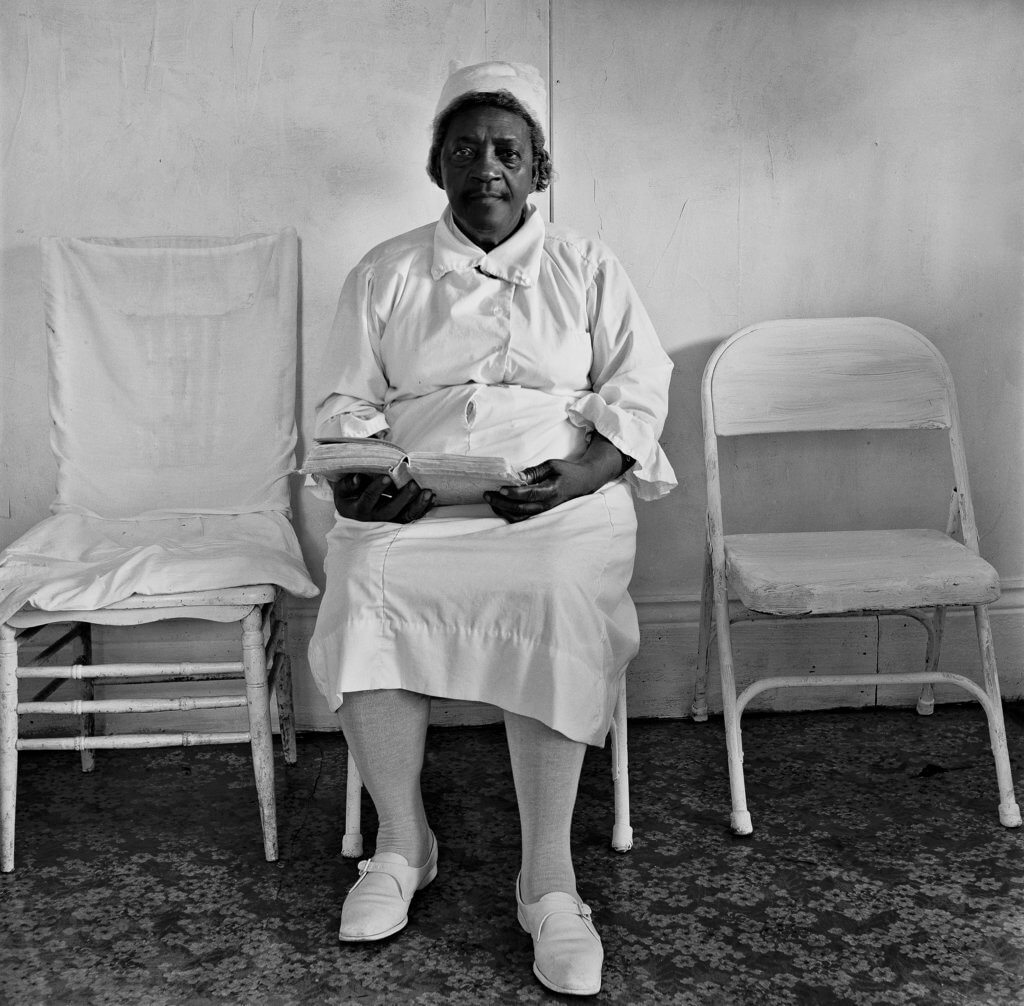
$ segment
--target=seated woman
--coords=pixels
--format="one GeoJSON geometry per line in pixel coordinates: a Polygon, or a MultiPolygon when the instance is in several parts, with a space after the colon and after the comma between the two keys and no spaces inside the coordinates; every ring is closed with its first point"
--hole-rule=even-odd
{"type": "Polygon", "coordinates": [[[431,492],[412,482],[398,490],[387,476],[348,475],[333,483],[336,522],[328,536],[327,585],[309,652],[316,683],[340,716],[347,742],[379,816],[376,850],[343,902],[340,940],[379,940],[405,927],[410,900],[438,874],[438,847],[421,799],[420,779],[431,696],[491,703],[503,709],[522,828],[522,864],[515,891],[519,922],[534,938],[536,976],[558,993],[593,994],[600,989],[603,951],[588,908],[579,897],[570,851],[570,825],[586,744],[603,745],[623,673],[638,647],[638,626],[627,588],[633,568],[636,524],[632,497],[657,499],[676,483],[659,445],[672,367],[621,265],[602,243],[546,223],[526,197],[547,187],[552,169],[543,139],[547,94],[535,68],[496,61],[460,69],[447,81],[438,104],[427,171],[450,200],[440,220],[384,242],[365,256],[344,283],[331,341],[330,390],[317,409],[316,436],[371,436],[383,433],[407,450],[507,457],[529,484],[488,493],[480,505],[433,507],[431,492]]]}

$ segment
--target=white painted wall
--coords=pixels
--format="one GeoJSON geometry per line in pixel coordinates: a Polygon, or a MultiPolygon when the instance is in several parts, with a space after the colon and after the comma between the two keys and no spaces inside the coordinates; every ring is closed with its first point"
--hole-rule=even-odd
{"type": "MultiPolygon", "coordinates": [[[[37,242],[45,234],[248,233],[294,224],[302,240],[301,420],[309,435],[315,369],[344,274],[370,244],[436,216],[444,201],[424,173],[429,118],[450,60],[525,59],[552,73],[553,217],[604,237],[625,262],[677,364],[673,409],[664,442],[682,480],[673,497],[643,507],[635,592],[644,625],[644,647],[632,671],[632,712],[682,714],[692,676],[702,537],[703,486],[698,393],[700,372],[715,342],[749,321],[789,315],[880,314],[917,326],[939,345],[957,378],[984,550],[1008,588],[993,620],[1007,694],[1024,694],[1020,599],[1024,586],[1022,285],[1021,114],[1024,5],[1011,0],[779,0],[741,4],[730,0],[275,0],[12,0],[0,6],[2,167],[0,546],[45,516],[53,491],[46,398],[46,367],[37,242]]],[[[922,455],[907,470],[889,450],[880,471],[866,469],[860,441],[840,440],[783,465],[773,441],[735,461],[759,473],[760,491],[741,498],[736,519],[750,521],[763,512],[762,492],[786,486],[804,490],[786,516],[808,518],[814,479],[825,462],[840,457],[837,483],[852,518],[900,481],[886,515],[896,521],[935,478],[922,455]]],[[[306,605],[292,616],[303,724],[333,727],[305,677],[302,651],[316,610],[306,605]]],[[[329,512],[297,492],[295,519],[309,566],[318,576],[329,512]]],[[[905,632],[869,630],[883,668],[906,650],[905,632]]],[[[790,666],[821,652],[816,637],[774,649],[790,666]]],[[[852,647],[831,641],[834,660],[853,664],[852,647]]],[[[973,644],[966,634],[953,659],[970,664],[973,644]]]]}
{"type": "MultiPolygon", "coordinates": [[[[957,383],[984,554],[1000,571],[1005,591],[994,618],[1005,694],[1024,695],[1021,602],[1024,573],[1022,276],[1024,5],[1010,0],[847,0],[837,3],[785,0],[768,2],[567,0],[553,5],[551,28],[554,102],[555,216],[601,234],[623,258],[677,364],[675,392],[665,443],[681,477],[681,489],[645,511],[635,589],[647,625],[642,666],[651,693],[679,702],[666,683],[679,675],[678,652],[692,658],[703,512],[699,403],[700,374],[713,345],[735,329],[764,318],[858,314],[889,316],[924,331],[946,356],[957,383]]],[[[904,525],[927,489],[938,493],[934,516],[941,526],[949,475],[919,450],[908,464],[898,460],[893,437],[871,439],[884,452],[881,468],[867,467],[864,439],[846,435],[792,459],[770,438],[738,446],[725,463],[754,476],[755,487],[733,508],[734,528],[865,520],[878,500],[888,498],[874,524],[904,525]],[[814,485],[821,476],[836,492],[840,505],[824,515],[815,513],[814,485]],[[765,504],[783,490],[795,494],[795,504],[775,511],[765,504]]],[[[855,671],[863,650],[883,669],[919,654],[920,637],[883,622],[866,647],[842,646],[831,660],[855,671]]],[[[773,650],[770,636],[747,629],[777,669],[814,663],[811,639],[773,650]]],[[[943,665],[950,670],[976,666],[970,626],[958,624],[943,665]]],[[[836,695],[843,702],[894,700],[890,689],[877,696],[836,695]]]]}

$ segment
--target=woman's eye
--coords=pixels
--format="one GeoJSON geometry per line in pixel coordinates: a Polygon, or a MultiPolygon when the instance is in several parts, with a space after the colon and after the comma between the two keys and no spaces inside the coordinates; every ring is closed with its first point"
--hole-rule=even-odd
{"type": "Polygon", "coordinates": [[[507,165],[517,165],[521,160],[521,155],[515,151],[509,151],[502,154],[501,157],[502,161],[507,165]]]}
{"type": "Polygon", "coordinates": [[[472,159],[473,154],[470,148],[464,147],[453,149],[450,155],[451,160],[460,163],[464,163],[472,159]]]}

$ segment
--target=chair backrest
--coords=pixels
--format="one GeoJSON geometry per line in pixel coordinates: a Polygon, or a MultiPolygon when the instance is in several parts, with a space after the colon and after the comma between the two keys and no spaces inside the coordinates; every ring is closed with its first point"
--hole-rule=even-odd
{"type": "Polygon", "coordinates": [[[815,431],[903,429],[948,429],[958,509],[965,541],[978,550],[953,382],[945,361],[929,340],[909,327],[888,319],[862,317],[777,320],[750,325],[719,344],[707,363],[702,381],[702,403],[710,521],[722,530],[717,437],[815,431]]]}
{"type": "Polygon", "coordinates": [[[747,327],[724,342],[716,350],[705,370],[705,417],[719,436],[779,432],[900,428],[948,428],[951,423],[953,391],[948,369],[935,347],[921,334],[897,322],[872,318],[776,320],[747,327]]]}
{"type": "Polygon", "coordinates": [[[298,250],[295,231],[287,228],[279,233],[241,237],[51,238],[43,241],[43,279],[49,340],[51,443],[58,465],[57,497],[51,509],[115,518],[289,510],[289,475],[294,467],[298,250]]]}

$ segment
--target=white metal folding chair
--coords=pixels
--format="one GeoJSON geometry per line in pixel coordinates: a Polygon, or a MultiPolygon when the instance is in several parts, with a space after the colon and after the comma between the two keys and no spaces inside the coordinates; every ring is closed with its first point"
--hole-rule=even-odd
{"type": "Polygon", "coordinates": [[[49,335],[51,435],[58,470],[55,512],[4,551],[0,563],[0,870],[13,870],[18,757],[23,750],[80,750],[83,770],[90,771],[97,748],[144,748],[249,742],[251,748],[267,861],[278,857],[269,689],[275,688],[285,760],[296,761],[284,594],[316,595],[289,520],[289,477],[293,468],[298,255],[296,233],[288,229],[276,234],[232,238],[50,239],[43,244],[43,274],[49,335]],[[239,623],[241,651],[237,660],[97,663],[91,626],[129,626],[180,618],[239,623]],[[246,708],[246,729],[213,728],[172,732],[98,733],[95,716],[201,711],[246,708]],[[80,729],[72,736],[20,734],[19,718],[45,714],[79,717],[80,729]],[[182,695],[170,682],[208,682],[244,678],[244,690],[182,695]],[[71,626],[31,660],[19,660],[33,636],[53,623],[71,626]],[[157,685],[160,697],[96,697],[115,683],[157,685]],[[34,697],[19,697],[19,683],[40,677],[50,680],[34,697]],[[79,682],[79,698],[50,700],[51,693],[69,682],[79,682]],[[77,655],[64,664],[44,665],[65,646],[78,646],[77,655]]]}
{"type": "MultiPolygon", "coordinates": [[[[930,712],[933,683],[955,684],[977,698],[986,713],[996,767],[1000,822],[1009,828],[1021,825],[1021,814],[1014,796],[988,608],[1000,593],[997,571],[981,558],[953,381],[944,359],[923,335],[897,322],[875,318],[778,320],[749,326],[721,343],[708,362],[703,376],[702,399],[707,490],[707,539],[693,718],[707,719],[706,683],[711,640],[717,634],[732,803],[731,826],[738,835],[753,831],[745,793],[740,718],[749,701],[766,690],[794,686],[868,686],[904,682],[923,686],[919,712],[930,712]],[[813,531],[725,534],[718,438],[814,431],[947,429],[954,482],[945,531],[925,529],[813,531]],[[887,674],[793,675],[757,678],[737,696],[731,626],[758,619],[869,615],[887,612],[907,615],[924,626],[928,636],[924,670],[887,674]],[[983,670],[982,685],[964,675],[938,671],[945,611],[950,606],[973,607],[983,670]],[[740,603],[731,610],[728,591],[732,590],[740,603]]],[[[787,503],[766,497],[761,504],[778,512],[787,503]]],[[[827,501],[829,488],[824,483],[812,490],[827,501]]]]}
{"type": "MultiPolygon", "coordinates": [[[[612,834],[612,848],[620,852],[626,852],[633,848],[633,830],[630,823],[628,774],[626,683],[623,677],[610,728],[611,748],[611,771],[613,783],[614,819],[612,834]]],[[[361,815],[362,781],[351,753],[348,757],[347,773],[345,827],[341,852],[345,857],[358,858],[363,855],[363,837],[361,829],[361,815]]]]}

